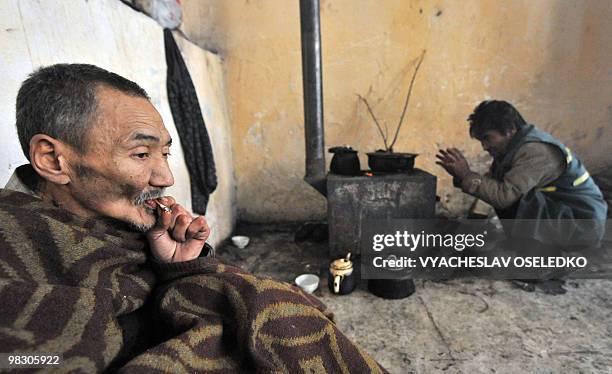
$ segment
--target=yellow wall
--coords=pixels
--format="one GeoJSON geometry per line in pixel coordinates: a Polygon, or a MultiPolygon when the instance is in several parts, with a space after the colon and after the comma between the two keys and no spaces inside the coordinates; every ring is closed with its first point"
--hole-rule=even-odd
{"type": "MultiPolygon", "coordinates": [[[[366,95],[380,119],[392,129],[397,121],[416,57],[425,48],[427,53],[416,82],[410,106],[395,151],[418,152],[417,166],[439,176],[438,191],[444,207],[455,213],[464,211],[471,199],[452,187],[450,178],[435,164],[434,156],[439,146],[456,146],[464,151],[476,170],[484,172],[490,160],[467,134],[466,118],[477,103],[488,98],[504,99],[514,103],[527,119],[567,143],[585,162],[592,171],[611,165],[612,124],[612,2],[596,0],[584,1],[503,1],[332,0],[321,0],[326,148],[348,143],[361,152],[362,165],[366,165],[365,153],[382,147],[382,142],[364,107],[358,103],[356,93],[366,95]]],[[[273,0],[231,1],[189,0],[183,2],[186,15],[183,30],[198,44],[219,50],[224,60],[231,119],[239,218],[256,221],[295,220],[325,217],[325,200],[304,182],[304,154],[299,1],[273,0]]]]}

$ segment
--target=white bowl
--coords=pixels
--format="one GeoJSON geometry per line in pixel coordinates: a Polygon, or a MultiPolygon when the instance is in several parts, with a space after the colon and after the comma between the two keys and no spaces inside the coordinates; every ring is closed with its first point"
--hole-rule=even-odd
{"type": "Polygon", "coordinates": [[[318,287],[319,283],[319,276],[312,274],[302,274],[295,278],[295,284],[299,287],[304,291],[310,294],[315,291],[318,287]]]}
{"type": "Polygon", "coordinates": [[[231,239],[233,244],[237,247],[241,249],[246,247],[249,244],[250,238],[246,236],[233,236],[231,239]]]}

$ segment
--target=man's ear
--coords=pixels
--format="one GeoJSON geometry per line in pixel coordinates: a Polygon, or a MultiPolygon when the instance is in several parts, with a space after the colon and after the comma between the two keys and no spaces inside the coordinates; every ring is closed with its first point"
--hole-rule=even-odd
{"type": "Polygon", "coordinates": [[[30,141],[30,162],[35,171],[43,178],[52,183],[65,185],[71,181],[69,170],[65,157],[67,150],[67,146],[62,142],[54,138],[44,134],[35,134],[30,141]]]}

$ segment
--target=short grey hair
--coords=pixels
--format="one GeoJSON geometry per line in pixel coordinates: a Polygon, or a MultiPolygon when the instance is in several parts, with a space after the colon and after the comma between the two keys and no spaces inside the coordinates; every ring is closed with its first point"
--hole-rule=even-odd
{"type": "Polygon", "coordinates": [[[97,105],[96,94],[96,89],[101,86],[112,88],[133,96],[150,99],[146,91],[137,84],[119,75],[90,64],[56,64],[35,70],[22,84],[17,95],[16,110],[16,125],[20,143],[25,156],[29,159],[29,144],[32,137],[37,134],[45,134],[69,144],[82,153],[85,149],[85,141],[87,133],[96,118],[97,105]]]}

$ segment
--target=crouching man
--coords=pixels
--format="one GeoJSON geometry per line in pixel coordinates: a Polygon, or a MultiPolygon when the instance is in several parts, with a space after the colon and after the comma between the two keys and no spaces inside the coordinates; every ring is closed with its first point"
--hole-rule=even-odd
{"type": "Polygon", "coordinates": [[[20,142],[29,164],[19,167],[5,188],[0,190],[0,345],[3,353],[61,355],[60,371],[193,372],[385,372],[369,355],[350,341],[336,328],[323,304],[291,285],[255,276],[215,260],[212,248],[205,243],[211,232],[204,217],[194,217],[163,190],[175,183],[167,161],[173,141],[143,88],[125,78],[92,65],[58,64],[35,71],[22,85],[17,96],[16,123],[20,142]]]}
{"type": "Polygon", "coordinates": [[[455,148],[439,151],[437,163],[454,177],[454,184],[465,192],[492,205],[502,222],[510,243],[514,243],[514,247],[530,255],[555,255],[561,248],[576,249],[598,246],[604,234],[607,206],[601,192],[578,157],[565,145],[547,133],[526,122],[518,111],[509,103],[502,101],[485,101],[478,105],[468,119],[470,136],[480,141],[483,149],[494,158],[488,174],[481,175],[471,170],[463,154],[455,148]]]}
{"type": "Polygon", "coordinates": [[[472,171],[462,153],[455,148],[439,151],[437,163],[454,177],[454,183],[464,191],[492,205],[501,220],[530,220],[529,225],[520,225],[521,233],[515,226],[510,235],[518,234],[550,243],[596,245],[603,236],[603,226],[598,224],[606,221],[607,205],[601,192],[578,157],[567,147],[547,133],[527,124],[519,112],[509,103],[502,101],[486,101],[478,105],[468,119],[470,123],[470,135],[480,141],[484,150],[494,158],[488,174],[482,176],[472,171]]]}

